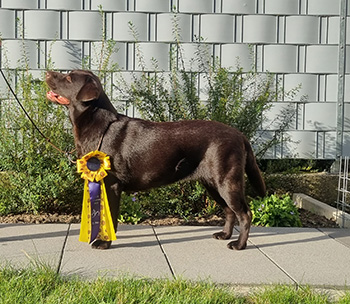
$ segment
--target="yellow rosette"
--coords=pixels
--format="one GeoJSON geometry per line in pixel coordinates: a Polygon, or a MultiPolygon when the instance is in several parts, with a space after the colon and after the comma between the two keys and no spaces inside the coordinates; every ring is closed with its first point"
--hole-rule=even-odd
{"type": "Polygon", "coordinates": [[[85,155],[80,159],[78,159],[77,164],[77,169],[78,173],[82,173],[81,178],[92,182],[97,180],[97,182],[101,180],[108,175],[106,171],[111,169],[110,161],[109,156],[102,152],[98,151],[94,151],[85,155]],[[98,170],[92,170],[96,168],[98,170]],[[97,167],[92,167],[95,165],[97,167]]]}
{"type": "Polygon", "coordinates": [[[85,180],[84,187],[83,205],[82,209],[81,222],[79,241],[90,243],[97,239],[107,241],[111,241],[116,240],[116,236],[108,202],[108,199],[103,178],[107,176],[107,171],[111,169],[109,156],[100,151],[94,151],[85,155],[77,161],[77,169],[78,173],[82,173],[81,177],[85,180]]]}

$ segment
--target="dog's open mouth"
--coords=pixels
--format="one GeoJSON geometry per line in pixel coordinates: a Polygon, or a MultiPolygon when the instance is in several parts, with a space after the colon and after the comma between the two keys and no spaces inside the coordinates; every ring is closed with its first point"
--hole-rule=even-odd
{"type": "Polygon", "coordinates": [[[46,93],[48,99],[53,102],[56,102],[63,105],[67,105],[71,102],[68,99],[53,92],[54,91],[49,91],[48,93],[47,91],[47,95],[46,93]]]}

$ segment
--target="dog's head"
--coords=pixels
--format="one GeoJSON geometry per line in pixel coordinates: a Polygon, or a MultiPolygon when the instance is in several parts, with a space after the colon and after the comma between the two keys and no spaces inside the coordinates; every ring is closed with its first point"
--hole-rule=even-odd
{"type": "Polygon", "coordinates": [[[49,100],[59,104],[68,105],[74,104],[78,102],[85,102],[94,100],[98,99],[100,95],[103,90],[100,82],[97,76],[92,73],[93,72],[82,70],[75,70],[67,74],[50,71],[46,72],[46,81],[51,90],[47,93],[47,97],[49,100]]]}

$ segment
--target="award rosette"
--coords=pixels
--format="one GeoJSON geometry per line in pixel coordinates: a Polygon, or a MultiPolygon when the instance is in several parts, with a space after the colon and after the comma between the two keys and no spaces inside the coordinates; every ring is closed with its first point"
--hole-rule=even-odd
{"type": "Polygon", "coordinates": [[[97,239],[107,241],[111,241],[116,240],[116,235],[110,211],[105,185],[103,180],[107,175],[106,171],[111,169],[109,157],[105,153],[98,151],[94,151],[85,155],[80,159],[77,160],[77,169],[78,173],[82,173],[81,176],[85,181],[84,185],[83,206],[82,205],[81,223],[79,241],[91,243],[97,239]]]}

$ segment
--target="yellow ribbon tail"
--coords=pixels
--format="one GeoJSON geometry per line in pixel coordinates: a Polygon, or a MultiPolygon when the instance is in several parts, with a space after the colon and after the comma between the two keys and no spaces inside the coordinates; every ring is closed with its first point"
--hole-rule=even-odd
{"type": "Polygon", "coordinates": [[[103,180],[100,181],[101,185],[101,216],[100,229],[100,233],[99,238],[102,240],[109,241],[113,241],[117,239],[111,214],[109,206],[108,199],[104,182],[103,180]]]}
{"type": "Polygon", "coordinates": [[[84,184],[83,203],[81,217],[80,233],[79,237],[79,241],[89,243],[90,241],[91,229],[91,214],[90,197],[88,185],[88,180],[85,180],[84,184]]]}
{"type": "MultiPolygon", "coordinates": [[[[100,211],[101,209],[100,218],[100,230],[97,239],[107,241],[113,241],[117,239],[112,218],[110,211],[105,185],[103,180],[100,181],[101,187],[101,202],[100,211]]],[[[84,242],[90,243],[91,235],[91,207],[89,189],[87,180],[85,180],[84,187],[83,204],[82,209],[80,230],[79,241],[84,242]]]]}

